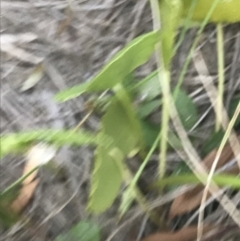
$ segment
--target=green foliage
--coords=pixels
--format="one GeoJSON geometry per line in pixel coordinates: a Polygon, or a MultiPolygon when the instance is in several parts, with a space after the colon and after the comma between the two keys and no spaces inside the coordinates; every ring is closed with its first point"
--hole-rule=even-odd
{"type": "Polygon", "coordinates": [[[116,147],[125,155],[127,155],[137,147],[139,147],[141,144],[142,137],[140,123],[136,116],[131,104],[130,100],[124,99],[129,104],[124,106],[117,98],[114,98],[108,108],[106,113],[102,119],[102,132],[113,140],[112,146],[116,147]]]}
{"type": "Polygon", "coordinates": [[[84,145],[94,145],[107,141],[102,135],[98,140],[93,133],[91,133],[84,131],[73,132],[73,130],[62,130],[45,129],[20,133],[12,133],[1,136],[1,151],[0,158],[10,153],[19,152],[24,150],[31,144],[36,141],[42,141],[53,144],[59,147],[63,145],[77,145],[75,146],[84,145]]]}
{"type": "Polygon", "coordinates": [[[87,221],[82,221],[70,229],[67,233],[59,235],[55,240],[56,241],[100,241],[100,231],[99,227],[95,224],[91,222],[87,221]]]}
{"type": "Polygon", "coordinates": [[[122,82],[128,74],[130,74],[133,70],[141,65],[147,61],[152,54],[154,50],[156,43],[160,40],[161,36],[160,32],[151,32],[140,36],[127,45],[127,46],[117,53],[113,59],[107,64],[103,68],[90,82],[75,86],[67,90],[62,91],[55,96],[55,99],[59,101],[65,101],[76,97],[80,95],[84,92],[102,91],[113,88],[117,84],[122,82]]]}
{"type": "Polygon", "coordinates": [[[16,188],[12,190],[12,191],[5,194],[0,194],[0,224],[7,228],[14,224],[15,223],[19,220],[19,216],[10,210],[9,205],[12,201],[14,201],[18,194],[18,189],[16,188]]]}
{"type": "MultiPolygon", "coordinates": [[[[9,134],[1,137],[1,157],[13,152],[22,151],[35,141],[44,141],[58,146],[67,145],[97,145],[94,166],[91,179],[91,188],[89,197],[88,208],[91,212],[100,213],[109,207],[115,200],[122,182],[125,170],[124,160],[146,146],[151,147],[151,152],[155,150],[160,138],[159,128],[142,119],[146,117],[163,104],[162,118],[162,135],[167,138],[161,138],[161,155],[162,169],[164,174],[167,145],[167,141],[175,148],[181,147],[181,142],[175,134],[168,130],[168,123],[169,117],[166,103],[168,92],[170,88],[170,67],[171,59],[175,52],[174,47],[174,39],[181,17],[186,17],[191,12],[189,19],[196,21],[207,21],[209,15],[212,22],[233,22],[240,21],[240,0],[226,0],[199,0],[196,4],[192,4],[194,0],[159,0],[160,5],[161,31],[154,31],[140,36],[131,42],[111,59],[92,80],[59,93],[54,97],[58,101],[66,101],[84,93],[101,92],[111,89],[115,95],[99,100],[94,100],[94,104],[101,106],[105,113],[101,121],[101,129],[99,133],[95,134],[84,131],[75,132],[71,130],[40,130],[22,133],[9,134]],[[157,42],[161,48],[158,53],[163,65],[159,71],[154,72],[138,83],[132,85],[133,79],[133,71],[147,61],[153,53],[157,42]],[[134,97],[141,97],[141,102],[137,107],[133,102],[134,97]],[[155,99],[162,94],[164,99],[155,99]]],[[[198,119],[197,109],[190,97],[183,91],[179,89],[182,81],[178,82],[177,93],[174,97],[177,110],[184,127],[188,130],[192,128],[198,119]]],[[[70,240],[99,241],[99,229],[88,223],[78,223],[69,233],[59,236],[56,241],[70,240]]],[[[126,193],[128,201],[136,197],[135,185],[150,157],[149,153],[126,193]]],[[[217,137],[212,135],[208,149],[213,148],[222,136],[219,132],[217,137]]],[[[6,223],[11,222],[11,216],[2,211],[2,201],[0,207],[0,220],[10,218],[6,223]]],[[[216,178],[217,183],[224,179],[226,184],[229,180],[221,176],[221,180],[216,178]]],[[[165,179],[165,185],[177,181],[165,179]]],[[[240,117],[236,122],[240,123],[240,117]]]]}
{"type": "Polygon", "coordinates": [[[157,71],[154,71],[145,78],[139,82],[139,83],[134,86],[134,91],[137,92],[137,96],[140,98],[141,102],[138,107],[137,111],[140,118],[144,118],[146,117],[159,107],[162,103],[162,101],[158,99],[154,99],[162,93],[161,85],[158,78],[157,71]]]}
{"type": "MultiPolygon", "coordinates": [[[[216,6],[209,20],[211,22],[219,23],[220,22],[230,23],[239,22],[240,20],[240,1],[238,0],[198,0],[197,4],[194,11],[193,15],[191,19],[195,21],[203,21],[212,5],[216,2],[216,6]]],[[[182,0],[183,4],[183,8],[182,17],[186,17],[190,8],[192,0],[182,0]]]]}
{"type": "Polygon", "coordinates": [[[160,125],[155,125],[148,121],[144,120],[142,122],[141,120],[142,130],[143,132],[145,145],[150,148],[153,144],[159,134],[160,130],[160,125]]]}
{"type": "Polygon", "coordinates": [[[153,101],[149,101],[141,103],[138,107],[137,112],[138,110],[138,116],[139,114],[140,118],[144,118],[148,116],[157,109],[159,108],[162,103],[162,101],[160,100],[151,100],[153,101]]]}
{"type": "Polygon", "coordinates": [[[141,100],[148,101],[152,100],[158,96],[162,93],[161,85],[158,78],[157,71],[154,71],[134,86],[134,90],[138,93],[138,95],[141,100]]]}
{"type": "Polygon", "coordinates": [[[197,122],[198,118],[197,110],[195,105],[191,99],[183,90],[179,90],[178,93],[178,94],[175,100],[175,104],[180,118],[182,122],[184,127],[188,130],[192,128],[196,122],[197,122]]]}
{"type": "Polygon", "coordinates": [[[110,137],[114,141],[107,147],[97,147],[96,156],[91,181],[91,188],[88,207],[91,212],[98,213],[103,211],[110,206],[116,197],[123,179],[123,170],[124,172],[123,162],[124,158],[134,150],[139,148],[141,138],[141,130],[137,119],[131,107],[130,100],[125,99],[125,107],[120,100],[115,97],[111,102],[105,114],[102,119],[102,133],[110,137]]]}
{"type": "Polygon", "coordinates": [[[88,204],[88,210],[94,213],[100,213],[104,211],[112,204],[118,193],[121,184],[123,180],[123,176],[122,175],[123,169],[122,165],[123,161],[123,156],[120,151],[115,153],[109,149],[99,146],[96,151],[96,154],[94,164],[94,168],[92,172],[91,181],[91,187],[88,204]]]}

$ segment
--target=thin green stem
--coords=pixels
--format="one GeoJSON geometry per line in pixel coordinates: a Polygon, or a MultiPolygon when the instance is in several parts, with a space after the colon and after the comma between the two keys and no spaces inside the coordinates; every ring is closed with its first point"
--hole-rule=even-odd
{"type": "MultiPolygon", "coordinates": [[[[169,75],[166,74],[167,70],[164,68],[166,67],[163,60],[161,48],[161,43],[159,42],[156,47],[156,57],[158,68],[158,74],[160,85],[162,85],[163,89],[163,98],[162,113],[161,134],[160,148],[159,163],[159,178],[161,178],[164,176],[166,164],[167,146],[168,122],[169,120],[169,115],[167,107],[166,97],[164,89],[166,89],[165,87],[170,84],[169,83],[170,79],[168,77],[169,75]]],[[[161,28],[160,8],[158,0],[152,0],[150,1],[151,5],[152,14],[153,22],[153,29],[157,31],[161,28]]]]}
{"type": "MultiPolygon", "coordinates": [[[[176,185],[185,184],[198,184],[202,183],[199,179],[199,178],[192,174],[186,174],[184,175],[172,176],[165,178],[160,181],[153,184],[152,187],[155,188],[159,187],[162,188],[166,186],[176,185]]],[[[235,188],[240,189],[240,179],[236,175],[218,174],[214,174],[212,180],[213,181],[218,185],[221,186],[228,186],[232,188],[235,188]]],[[[207,178],[207,176],[202,176],[201,178],[206,180],[207,178]]]]}
{"type": "Polygon", "coordinates": [[[2,196],[8,193],[14,189],[18,186],[28,177],[40,167],[38,166],[34,168],[29,172],[20,178],[9,186],[1,193],[0,192],[0,196],[2,196]]]}
{"type": "Polygon", "coordinates": [[[222,121],[222,115],[223,103],[224,85],[224,41],[223,43],[224,37],[223,28],[221,23],[218,23],[216,29],[217,27],[217,44],[218,62],[218,94],[217,98],[216,115],[216,131],[218,131],[220,129],[222,121]]]}
{"type": "Polygon", "coordinates": [[[147,154],[144,160],[140,166],[137,172],[131,182],[129,188],[132,189],[136,186],[137,182],[139,179],[150,158],[157,147],[158,144],[160,139],[160,133],[155,140],[150,150],[147,154]]]}

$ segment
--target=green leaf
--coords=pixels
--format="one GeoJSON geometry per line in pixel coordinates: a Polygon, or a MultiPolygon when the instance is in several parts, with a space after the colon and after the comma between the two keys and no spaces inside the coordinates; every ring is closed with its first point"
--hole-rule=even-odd
{"type": "Polygon", "coordinates": [[[157,74],[157,71],[154,71],[145,78],[138,83],[134,86],[135,91],[137,92],[141,100],[148,101],[149,101],[160,95],[162,92],[161,85],[159,81],[159,78],[157,74]]]}
{"type": "Polygon", "coordinates": [[[111,205],[118,194],[122,181],[122,166],[123,156],[121,152],[115,155],[111,154],[111,148],[106,148],[99,146],[96,151],[96,155],[94,165],[94,167],[91,178],[91,187],[88,204],[88,210],[96,214],[100,213],[106,210],[111,205]]]}
{"type": "MultiPolygon", "coordinates": [[[[102,133],[112,139],[112,143],[107,147],[99,147],[97,148],[95,161],[91,179],[91,188],[88,207],[91,212],[98,213],[107,209],[113,202],[117,195],[122,182],[123,162],[124,158],[132,152],[136,150],[141,144],[142,139],[141,128],[139,123],[132,108],[130,100],[124,94],[124,104],[117,97],[113,98],[105,114],[102,119],[102,133]]],[[[120,95],[121,90],[119,90],[118,96],[120,99],[120,95]]]]}
{"type": "Polygon", "coordinates": [[[145,145],[148,147],[152,147],[153,144],[159,134],[160,130],[160,126],[159,125],[155,125],[151,123],[148,121],[141,121],[142,127],[144,138],[145,145]]]}
{"type": "MultiPolygon", "coordinates": [[[[218,0],[218,1],[214,10],[213,13],[210,18],[210,22],[214,22],[216,23],[223,22],[230,23],[239,22],[240,20],[240,1],[238,0],[218,0]]],[[[214,5],[214,0],[198,0],[196,7],[193,14],[192,20],[197,21],[203,21],[212,5],[213,3],[214,5]]],[[[182,17],[186,17],[190,8],[192,0],[182,0],[183,4],[183,8],[182,17]]]]}
{"type": "Polygon", "coordinates": [[[55,240],[56,241],[100,241],[100,231],[99,227],[95,224],[90,222],[81,221],[67,232],[67,233],[59,235],[55,240]]]}
{"type": "Polygon", "coordinates": [[[141,117],[139,118],[144,118],[151,114],[154,111],[158,108],[159,108],[162,103],[162,101],[160,100],[151,100],[153,101],[145,102],[140,104],[137,109],[138,113],[138,115],[141,117]]]}
{"type": "Polygon", "coordinates": [[[118,52],[115,56],[99,73],[89,84],[88,90],[93,91],[102,91],[113,87],[124,80],[127,75],[128,75],[135,69],[146,62],[152,54],[155,48],[155,44],[160,40],[161,36],[160,32],[151,32],[138,37],[128,44],[125,48],[118,52]]]}
{"type": "Polygon", "coordinates": [[[192,128],[196,122],[197,122],[198,118],[197,110],[195,105],[191,99],[183,90],[179,90],[178,94],[176,98],[175,103],[179,116],[182,122],[184,127],[188,130],[192,128]]]}
{"type": "Polygon", "coordinates": [[[149,59],[153,52],[155,48],[155,44],[160,40],[161,36],[160,32],[151,32],[138,37],[131,42],[127,46],[117,53],[109,63],[105,65],[102,69],[90,82],[75,86],[67,90],[62,91],[55,96],[56,101],[65,101],[76,97],[80,95],[84,92],[102,91],[113,88],[117,84],[122,82],[134,69],[138,67],[144,63],[149,59]]]}
{"type": "Polygon", "coordinates": [[[20,133],[12,133],[1,136],[1,151],[0,156],[2,157],[10,153],[20,152],[25,150],[25,148],[31,144],[36,141],[42,141],[53,144],[59,147],[63,145],[77,145],[75,146],[84,145],[95,145],[103,142],[106,140],[102,135],[101,139],[96,139],[95,134],[84,131],[75,132],[72,130],[61,130],[45,129],[40,130],[32,131],[20,133]]]}
{"type": "Polygon", "coordinates": [[[88,91],[89,82],[85,82],[87,83],[81,83],[83,84],[76,85],[68,89],[62,91],[58,93],[54,96],[54,99],[59,102],[64,102],[71,99],[75,98],[88,91]]]}
{"type": "Polygon", "coordinates": [[[102,119],[102,131],[105,135],[110,137],[113,141],[112,146],[116,147],[125,155],[127,155],[137,147],[139,147],[142,143],[142,136],[140,123],[137,117],[130,101],[126,95],[124,99],[125,105],[116,98],[113,99],[106,113],[102,119]]]}

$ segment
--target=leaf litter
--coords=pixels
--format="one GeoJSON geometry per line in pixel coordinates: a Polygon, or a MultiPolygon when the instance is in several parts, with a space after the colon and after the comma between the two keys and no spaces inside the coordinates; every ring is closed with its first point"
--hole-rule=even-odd
{"type": "MultiPolygon", "coordinates": [[[[193,210],[198,206],[200,205],[204,188],[205,187],[201,185],[197,185],[197,186],[193,188],[187,192],[181,195],[174,200],[171,206],[169,215],[171,220],[174,217],[193,210]]],[[[227,144],[224,148],[218,162],[217,167],[218,169],[223,167],[227,165],[230,161],[234,159],[234,155],[231,148],[229,144],[227,144]]],[[[217,153],[217,149],[215,149],[209,153],[204,159],[202,162],[205,165],[208,170],[211,168],[212,164],[214,161],[217,153]]],[[[239,171],[236,161],[235,164],[232,165],[230,170],[225,169],[222,173],[231,173],[237,175],[238,175],[239,171]]],[[[207,197],[211,196],[210,192],[207,197]]]]}

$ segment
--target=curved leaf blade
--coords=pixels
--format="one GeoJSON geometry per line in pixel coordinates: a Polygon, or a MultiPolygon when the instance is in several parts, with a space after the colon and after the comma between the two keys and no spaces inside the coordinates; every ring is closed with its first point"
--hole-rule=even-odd
{"type": "Polygon", "coordinates": [[[119,83],[130,73],[135,69],[147,61],[152,54],[155,48],[155,44],[159,41],[161,36],[159,32],[151,32],[146,34],[145,34],[136,38],[123,49],[115,55],[115,56],[99,73],[91,82],[88,89],[92,91],[100,91],[108,89],[113,87],[119,83]]]}
{"type": "Polygon", "coordinates": [[[103,68],[90,82],[72,87],[59,93],[55,97],[55,99],[62,102],[76,97],[80,95],[84,92],[103,91],[112,88],[119,83],[123,81],[126,76],[131,73],[134,69],[138,67],[147,61],[153,53],[156,43],[160,40],[161,36],[160,32],[151,32],[138,37],[131,42],[124,48],[116,54],[110,62],[103,67],[103,68]]]}
{"type": "Polygon", "coordinates": [[[102,212],[106,210],[113,202],[118,194],[122,181],[122,171],[121,164],[123,160],[123,156],[119,155],[116,160],[110,153],[110,149],[99,146],[96,151],[96,156],[95,160],[94,167],[91,178],[91,187],[88,204],[88,210],[93,213],[97,214],[102,212]]]}
{"type": "Polygon", "coordinates": [[[183,90],[179,90],[177,97],[176,95],[175,104],[180,118],[182,122],[184,127],[188,130],[192,128],[197,121],[198,120],[198,116],[197,109],[195,105],[191,99],[183,90]]]}
{"type": "Polygon", "coordinates": [[[100,241],[100,231],[99,227],[96,224],[89,222],[82,221],[70,229],[67,233],[59,235],[55,240],[56,241],[70,241],[68,240],[75,241],[100,241]]]}

